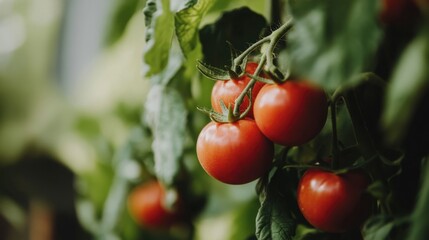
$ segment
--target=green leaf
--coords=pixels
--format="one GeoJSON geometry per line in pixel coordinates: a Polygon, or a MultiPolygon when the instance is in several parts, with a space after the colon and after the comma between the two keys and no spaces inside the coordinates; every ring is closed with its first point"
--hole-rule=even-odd
{"type": "Polygon", "coordinates": [[[196,48],[198,43],[198,31],[201,20],[208,10],[212,5],[214,1],[212,0],[187,0],[185,8],[177,12],[175,16],[175,27],[176,35],[179,41],[182,50],[185,56],[196,48]]]}
{"type": "Polygon", "coordinates": [[[298,211],[296,199],[294,195],[290,190],[292,189],[296,189],[296,186],[285,186],[286,183],[290,184],[295,181],[291,180],[292,173],[279,170],[276,170],[276,172],[262,194],[261,206],[259,208],[256,220],[256,235],[259,240],[291,240],[295,234],[296,224],[295,216],[298,211]]]}
{"type": "Polygon", "coordinates": [[[429,33],[422,33],[413,40],[405,50],[394,71],[393,76],[387,90],[387,94],[385,100],[385,108],[382,117],[382,123],[387,141],[394,144],[399,142],[404,137],[406,133],[413,115],[419,102],[429,87],[429,33]]]}
{"type": "Polygon", "coordinates": [[[379,44],[381,33],[376,20],[378,12],[378,1],[368,0],[351,0],[347,1],[337,0],[324,0],[316,1],[305,0],[301,1],[291,1],[290,10],[294,18],[295,24],[294,29],[288,34],[288,49],[292,66],[291,67],[297,76],[307,77],[323,86],[329,90],[333,90],[342,84],[353,80],[353,76],[368,68],[369,61],[374,54],[379,44]]]}
{"type": "Polygon", "coordinates": [[[174,182],[180,170],[181,163],[180,162],[183,152],[184,144],[185,140],[186,122],[187,113],[184,101],[182,97],[178,91],[170,87],[159,85],[154,85],[149,92],[146,100],[145,107],[144,119],[146,123],[152,131],[154,142],[153,140],[152,147],[154,153],[155,167],[155,172],[159,180],[168,186],[171,186],[174,182]]]}
{"type": "Polygon", "coordinates": [[[174,32],[174,16],[170,9],[169,0],[153,0],[147,2],[144,12],[146,17],[146,44],[144,47],[144,59],[143,72],[145,76],[151,76],[159,73],[165,68],[169,61],[169,55],[174,32]]]}
{"type": "Polygon", "coordinates": [[[165,85],[169,84],[178,73],[181,68],[183,64],[183,56],[180,50],[178,43],[174,40],[172,43],[171,49],[169,49],[169,58],[167,59],[167,63],[166,67],[159,72],[160,73],[155,74],[150,77],[150,81],[154,84],[165,85]]]}
{"type": "Polygon", "coordinates": [[[206,77],[212,80],[227,80],[231,79],[231,78],[228,71],[211,66],[201,61],[197,61],[197,69],[206,77]]]}
{"type": "Polygon", "coordinates": [[[243,51],[248,48],[250,44],[259,40],[264,31],[267,26],[267,23],[264,17],[254,12],[248,8],[243,7],[229,12],[225,12],[215,23],[205,26],[201,29],[199,34],[202,46],[204,57],[204,61],[208,64],[220,68],[224,68],[224,66],[231,66],[231,56],[228,42],[239,52],[243,51]]]}
{"type": "Polygon", "coordinates": [[[421,176],[424,176],[422,181],[422,185],[420,189],[418,200],[411,219],[411,225],[409,233],[406,239],[409,240],[422,240],[429,239],[429,223],[427,220],[429,213],[429,203],[428,205],[429,199],[429,164],[426,157],[426,162],[423,168],[421,176]]]}
{"type": "Polygon", "coordinates": [[[310,228],[304,225],[298,225],[296,229],[296,234],[293,239],[294,240],[319,240],[336,239],[336,236],[331,236],[331,234],[329,233],[321,232],[321,231],[314,228],[310,228]]]}
{"type": "Polygon", "coordinates": [[[362,231],[362,234],[365,240],[374,240],[387,239],[394,228],[396,224],[394,219],[391,217],[384,215],[378,215],[371,218],[366,222],[364,227],[362,231]]]}

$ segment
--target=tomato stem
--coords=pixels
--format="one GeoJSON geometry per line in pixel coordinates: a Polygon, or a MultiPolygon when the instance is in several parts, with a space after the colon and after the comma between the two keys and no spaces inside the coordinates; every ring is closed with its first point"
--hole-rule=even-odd
{"type": "Polygon", "coordinates": [[[347,108],[351,118],[353,125],[355,136],[358,144],[365,159],[367,159],[374,155],[378,151],[376,151],[371,137],[369,131],[365,122],[360,108],[357,102],[355,92],[352,90],[345,93],[345,97],[347,108]]]}
{"type": "Polygon", "coordinates": [[[302,169],[300,168],[308,169],[312,168],[313,169],[318,169],[323,170],[328,172],[332,172],[332,169],[318,165],[299,164],[292,164],[288,165],[284,165],[283,168],[283,169],[290,168],[295,168],[302,169]]]}
{"type": "Polygon", "coordinates": [[[340,162],[339,156],[338,137],[337,127],[336,120],[336,103],[337,103],[334,99],[330,104],[331,115],[332,135],[332,150],[333,158],[331,164],[332,169],[336,170],[339,166],[339,160],[340,162]]]}
{"type": "MultiPolygon", "coordinates": [[[[275,47],[280,39],[285,34],[292,28],[293,24],[292,17],[284,24],[279,28],[272,32],[270,35],[263,38],[252,45],[236,58],[234,59],[232,68],[235,69],[235,66],[240,65],[244,59],[246,59],[249,54],[263,44],[269,42],[267,49],[263,52],[257,68],[256,69],[253,75],[258,76],[262,69],[262,68],[266,62],[269,69],[275,69],[273,58],[274,51],[275,47]]],[[[241,117],[239,111],[240,106],[244,100],[248,92],[252,90],[257,80],[258,79],[252,78],[235,101],[234,111],[233,112],[234,116],[239,116],[238,120],[246,115],[241,114],[241,117]]],[[[247,110],[250,110],[252,104],[251,97],[249,97],[249,106],[247,110]]]]}
{"type": "MultiPolygon", "coordinates": [[[[233,114],[236,116],[240,115],[239,114],[239,108],[243,101],[247,93],[252,90],[257,80],[255,79],[251,79],[248,84],[243,90],[240,94],[235,101],[234,109],[233,114]]],[[[264,53],[254,73],[255,75],[259,75],[260,72],[266,60],[264,56],[266,55],[264,53]]],[[[249,99],[249,105],[247,110],[251,110],[250,109],[252,106],[252,102],[250,97],[249,99]]]]}

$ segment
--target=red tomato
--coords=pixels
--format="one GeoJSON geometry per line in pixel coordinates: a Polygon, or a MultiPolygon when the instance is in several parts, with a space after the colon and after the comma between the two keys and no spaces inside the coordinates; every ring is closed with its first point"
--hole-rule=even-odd
{"type": "Polygon", "coordinates": [[[242,184],[250,182],[260,177],[269,170],[272,160],[274,152],[273,145],[259,130],[253,120],[248,119],[244,119],[233,123],[221,123],[211,122],[205,126],[199,135],[197,142],[197,154],[199,161],[206,172],[214,178],[222,182],[230,184],[242,184]]]}
{"type": "Polygon", "coordinates": [[[128,205],[129,211],[133,218],[142,226],[152,229],[167,228],[180,219],[178,211],[167,210],[164,206],[165,191],[159,183],[155,181],[152,181],[141,185],[132,190],[131,194],[128,198],[128,205]]]}
{"type": "Polygon", "coordinates": [[[275,84],[265,85],[260,91],[255,101],[254,108],[254,114],[257,125],[264,135],[272,141],[285,146],[296,146],[306,143],[317,135],[323,127],[327,119],[328,101],[325,92],[320,88],[306,81],[288,81],[281,84],[275,84]]]}
{"type": "MultiPolygon", "coordinates": [[[[226,107],[234,107],[236,98],[240,95],[243,90],[247,85],[251,79],[244,74],[241,78],[224,81],[216,81],[216,82],[212,90],[211,98],[211,102],[213,109],[217,112],[222,112],[220,101],[221,100],[223,101],[226,107]]],[[[252,91],[252,105],[254,102],[254,100],[261,88],[263,87],[264,83],[257,81],[252,91]]],[[[253,74],[257,68],[258,64],[253,62],[249,62],[246,67],[246,72],[253,74]]],[[[246,96],[245,98],[240,106],[240,113],[242,113],[246,110],[249,105],[249,100],[246,96]]],[[[253,111],[252,108],[246,116],[253,117],[253,111]]]]}
{"type": "Polygon", "coordinates": [[[310,224],[319,229],[328,232],[343,232],[360,226],[370,214],[371,204],[371,198],[365,191],[370,182],[369,176],[360,170],[355,170],[342,174],[337,175],[333,173],[317,169],[308,169],[300,180],[297,194],[299,207],[304,216],[310,224]]]}

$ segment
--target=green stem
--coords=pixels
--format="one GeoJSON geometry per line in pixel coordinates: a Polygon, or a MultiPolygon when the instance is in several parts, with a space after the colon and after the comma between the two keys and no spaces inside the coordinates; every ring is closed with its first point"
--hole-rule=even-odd
{"type": "Polygon", "coordinates": [[[332,134],[332,149],[333,159],[331,163],[331,167],[335,170],[338,169],[339,165],[339,157],[338,138],[337,128],[336,119],[336,101],[331,101],[330,107],[331,113],[332,134]]]}
{"type": "MultiPolygon", "coordinates": [[[[258,76],[264,64],[268,61],[269,66],[274,66],[273,59],[273,52],[276,45],[283,35],[291,29],[293,25],[292,18],[284,24],[279,28],[272,32],[269,36],[265,37],[252,45],[236,58],[234,60],[234,66],[239,65],[247,56],[249,54],[264,43],[269,42],[268,46],[267,51],[262,54],[261,59],[256,70],[253,75],[258,76]]],[[[240,116],[239,108],[243,101],[248,91],[251,91],[257,80],[255,79],[251,79],[248,84],[243,90],[240,94],[235,101],[235,104],[233,112],[234,116],[240,116]]],[[[249,99],[249,106],[246,112],[250,109],[251,105],[251,99],[249,99]]]]}
{"type": "MultiPolygon", "coordinates": [[[[235,103],[233,112],[234,116],[236,116],[240,115],[239,110],[239,108],[243,101],[248,91],[251,91],[257,80],[255,79],[251,79],[248,84],[243,90],[240,94],[235,101],[235,103]]],[[[262,69],[262,67],[266,61],[265,54],[263,54],[261,59],[254,73],[257,77],[262,69]]],[[[251,99],[249,99],[249,104],[248,111],[251,107],[251,99]]]]}
{"type": "Polygon", "coordinates": [[[362,156],[366,159],[372,156],[376,153],[371,136],[370,137],[369,131],[367,127],[360,108],[357,101],[355,93],[353,90],[345,92],[344,96],[346,101],[347,108],[351,118],[353,126],[356,139],[359,146],[361,150],[362,156]]]}
{"type": "Polygon", "coordinates": [[[263,44],[267,42],[270,42],[271,56],[266,58],[272,58],[272,50],[273,52],[275,46],[282,36],[285,34],[292,28],[293,24],[293,20],[291,19],[284,24],[279,28],[272,32],[270,35],[263,38],[253,44],[247,49],[237,57],[234,60],[234,66],[240,65],[241,62],[252,52],[263,44]]]}
{"type": "Polygon", "coordinates": [[[326,167],[314,165],[310,165],[304,164],[306,165],[300,164],[294,165],[290,164],[292,165],[284,165],[283,168],[295,168],[299,169],[303,168],[308,169],[312,168],[313,169],[319,169],[325,171],[332,172],[332,170],[326,167]]]}
{"type": "Polygon", "coordinates": [[[252,52],[262,45],[263,44],[270,41],[270,36],[268,36],[260,40],[253,44],[237,57],[234,59],[233,66],[235,66],[240,65],[245,58],[252,52]]]}
{"type": "Polygon", "coordinates": [[[267,49],[267,51],[269,54],[268,53],[266,57],[267,59],[267,67],[270,69],[273,65],[274,67],[273,54],[275,47],[280,39],[292,28],[293,24],[293,20],[291,19],[288,20],[288,21],[279,28],[271,33],[270,36],[271,37],[270,44],[267,49]]]}

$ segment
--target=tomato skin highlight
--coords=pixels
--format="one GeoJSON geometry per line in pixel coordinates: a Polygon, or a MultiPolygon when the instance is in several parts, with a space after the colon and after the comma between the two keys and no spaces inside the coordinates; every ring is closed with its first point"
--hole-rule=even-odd
{"type": "Polygon", "coordinates": [[[156,181],[152,181],[140,185],[133,189],[131,193],[128,198],[128,205],[129,211],[134,220],[140,225],[149,229],[164,229],[169,227],[175,223],[180,219],[180,215],[178,211],[168,210],[164,207],[163,203],[165,196],[165,192],[162,186],[156,181]]]}
{"type": "Polygon", "coordinates": [[[280,84],[265,85],[260,91],[255,101],[254,108],[255,121],[260,129],[267,138],[276,143],[286,146],[296,146],[301,145],[309,141],[317,135],[321,130],[326,122],[328,109],[328,100],[324,90],[311,83],[304,81],[290,81],[280,84]]]}
{"type": "MultiPolygon", "coordinates": [[[[248,84],[250,82],[251,78],[245,75],[237,79],[233,79],[224,81],[217,81],[213,87],[211,95],[211,102],[213,109],[217,112],[222,113],[222,108],[220,102],[221,99],[227,108],[228,106],[234,107],[236,98],[240,95],[243,90],[248,84]]],[[[260,90],[265,84],[261,82],[256,82],[252,91],[252,105],[254,101],[260,90]]],[[[253,75],[258,65],[258,64],[254,62],[249,62],[246,66],[246,72],[247,72],[253,75]]],[[[249,105],[249,100],[246,96],[239,108],[240,113],[242,113],[246,110],[249,105]]],[[[249,117],[253,117],[253,110],[252,107],[247,115],[249,117]]]]}
{"type": "Polygon", "coordinates": [[[370,195],[364,192],[370,183],[369,177],[362,170],[353,170],[346,173],[337,175],[331,172],[318,169],[308,169],[301,179],[298,188],[298,204],[302,213],[309,223],[315,227],[323,231],[337,233],[347,231],[357,227],[360,227],[370,214],[372,201],[370,195]]]}
{"type": "Polygon", "coordinates": [[[249,119],[243,119],[233,123],[221,123],[211,122],[206,125],[200,133],[197,142],[197,153],[198,159],[204,170],[212,177],[222,182],[229,184],[244,184],[252,181],[260,177],[270,169],[274,153],[273,143],[266,138],[259,130],[253,120],[249,119]]]}

